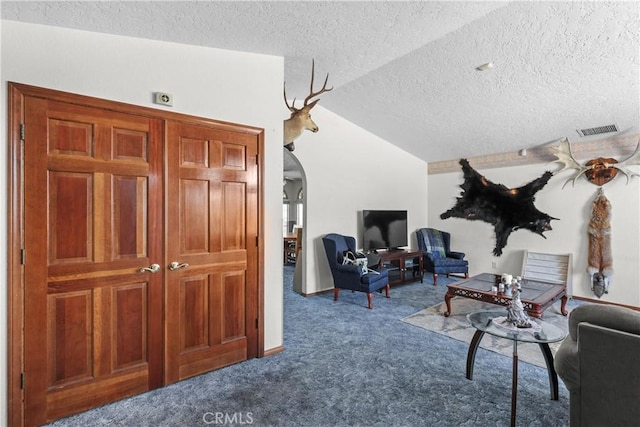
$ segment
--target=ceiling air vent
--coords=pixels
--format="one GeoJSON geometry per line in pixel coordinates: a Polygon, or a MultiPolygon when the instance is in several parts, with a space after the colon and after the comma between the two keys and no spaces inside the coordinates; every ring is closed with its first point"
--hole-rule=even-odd
{"type": "Polygon", "coordinates": [[[614,124],[610,125],[584,129],[578,129],[577,132],[581,137],[584,137],[613,132],[618,132],[618,127],[614,124]]]}

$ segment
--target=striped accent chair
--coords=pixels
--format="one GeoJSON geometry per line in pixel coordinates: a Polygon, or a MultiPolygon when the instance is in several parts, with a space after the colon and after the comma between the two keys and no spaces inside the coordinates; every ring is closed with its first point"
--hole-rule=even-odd
{"type": "Polygon", "coordinates": [[[423,254],[424,271],[433,274],[434,286],[437,285],[437,279],[439,274],[446,274],[447,278],[451,274],[462,274],[465,278],[469,277],[468,261],[464,259],[465,253],[459,252],[451,251],[450,247],[451,235],[447,232],[431,228],[421,228],[416,231],[416,235],[418,246],[423,254]]]}

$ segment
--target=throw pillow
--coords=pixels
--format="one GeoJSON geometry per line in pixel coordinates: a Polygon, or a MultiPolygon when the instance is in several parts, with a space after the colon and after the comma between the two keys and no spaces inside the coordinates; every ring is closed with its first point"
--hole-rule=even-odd
{"type": "Polygon", "coordinates": [[[343,258],[342,263],[343,265],[348,264],[354,264],[356,259],[356,257],[354,253],[350,250],[348,250],[343,252],[343,258]]]}

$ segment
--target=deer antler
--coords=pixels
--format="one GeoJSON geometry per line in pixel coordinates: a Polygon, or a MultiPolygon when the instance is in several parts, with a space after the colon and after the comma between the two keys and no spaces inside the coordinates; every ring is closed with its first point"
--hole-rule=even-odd
{"type": "Polygon", "coordinates": [[[296,98],[294,98],[294,99],[291,106],[288,104],[286,92],[286,81],[283,85],[284,96],[284,100],[287,107],[291,112],[294,112],[299,111],[299,110],[295,108],[295,104],[296,98]]]}
{"type": "Polygon", "coordinates": [[[591,168],[580,165],[574,157],[571,152],[570,144],[567,138],[563,139],[557,147],[551,147],[555,152],[557,159],[551,163],[560,163],[564,165],[562,169],[558,171],[558,173],[568,169],[573,169],[577,170],[573,177],[566,180],[562,187],[563,189],[568,182],[572,181],[572,185],[575,185],[575,180],[589,170],[591,168]]]}
{"type": "MultiPolygon", "coordinates": [[[[308,106],[308,102],[314,97],[326,92],[333,90],[333,87],[329,88],[326,87],[328,82],[329,73],[327,73],[323,86],[320,91],[316,92],[315,93],[313,89],[315,72],[315,62],[316,61],[312,60],[312,71],[310,87],[310,91],[309,95],[305,98],[303,104],[303,108],[307,107],[309,111],[320,100],[315,100],[308,106]]],[[[283,85],[284,98],[287,108],[293,113],[297,112],[302,109],[295,108],[296,97],[294,99],[291,106],[288,104],[286,92],[286,81],[283,85]]]]}
{"type": "MultiPolygon", "coordinates": [[[[312,71],[310,87],[310,93],[304,100],[303,106],[306,107],[309,100],[314,97],[326,92],[333,90],[333,87],[327,89],[326,87],[328,80],[329,74],[328,72],[322,88],[320,91],[316,92],[313,91],[314,80],[315,70],[315,62],[316,61],[312,60],[312,71]]],[[[309,109],[313,108],[313,107],[318,100],[314,100],[309,108],[309,109]]]]}
{"type": "Polygon", "coordinates": [[[620,171],[625,174],[627,181],[627,185],[630,178],[634,176],[640,177],[640,174],[637,173],[630,170],[625,166],[630,165],[635,165],[640,164],[640,139],[634,152],[627,158],[623,160],[612,166],[620,171]]]}

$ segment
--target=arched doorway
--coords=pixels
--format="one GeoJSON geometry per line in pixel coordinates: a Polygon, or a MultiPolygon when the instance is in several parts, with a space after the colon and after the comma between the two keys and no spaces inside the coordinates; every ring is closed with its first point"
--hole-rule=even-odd
{"type": "MultiPolygon", "coordinates": [[[[283,148],[283,232],[285,236],[289,234],[295,234],[297,228],[302,228],[301,240],[298,244],[302,247],[295,262],[295,267],[293,291],[303,294],[306,287],[305,280],[305,248],[306,234],[305,230],[306,218],[306,195],[307,185],[304,170],[300,162],[294,154],[288,150],[283,148]]],[[[285,264],[289,261],[285,259],[285,264]]]]}

